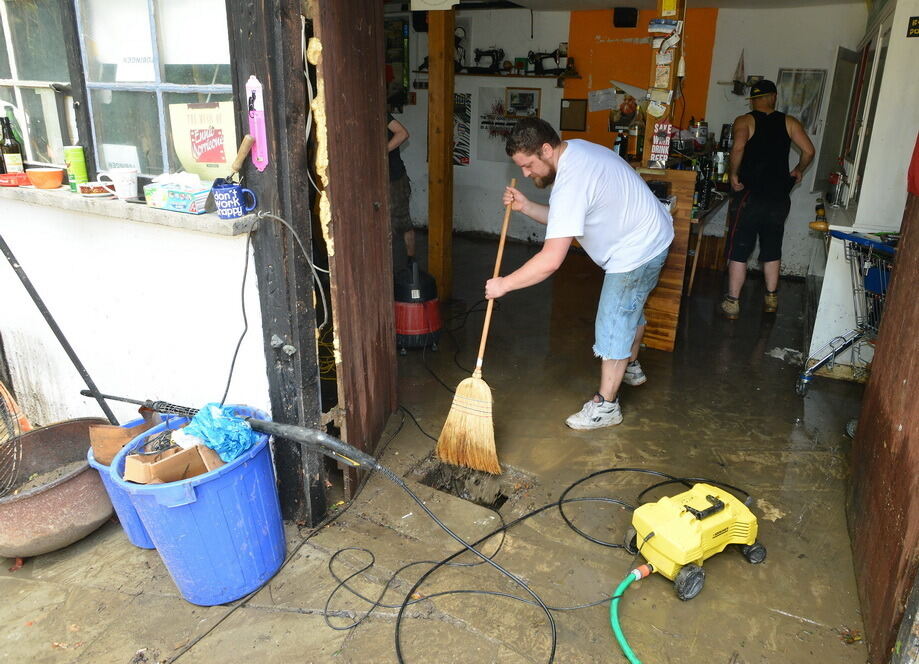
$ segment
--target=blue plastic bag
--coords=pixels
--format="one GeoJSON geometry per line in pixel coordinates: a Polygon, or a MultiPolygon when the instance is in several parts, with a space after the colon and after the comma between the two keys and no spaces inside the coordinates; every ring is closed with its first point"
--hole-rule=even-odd
{"type": "Polygon", "coordinates": [[[259,434],[251,429],[248,423],[236,414],[234,406],[221,406],[216,403],[209,403],[199,410],[190,423],[184,430],[186,434],[198,437],[209,447],[215,450],[224,462],[230,462],[251,448],[259,440],[259,434]]]}

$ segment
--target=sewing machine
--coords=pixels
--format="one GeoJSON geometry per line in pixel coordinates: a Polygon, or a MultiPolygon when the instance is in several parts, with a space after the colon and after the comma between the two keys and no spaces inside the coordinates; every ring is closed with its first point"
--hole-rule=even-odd
{"type": "Polygon", "coordinates": [[[497,48],[492,49],[474,49],[474,59],[476,66],[466,68],[469,74],[495,74],[499,73],[505,55],[503,49],[497,48]],[[484,56],[490,58],[490,63],[487,67],[479,65],[480,61],[484,56]]]}
{"type": "Polygon", "coordinates": [[[529,62],[534,65],[534,71],[535,75],[552,75],[556,76],[560,75],[566,71],[565,69],[560,67],[561,51],[557,49],[550,53],[541,53],[530,51],[528,57],[529,62]],[[544,67],[544,61],[549,59],[552,60],[556,66],[548,69],[544,67]]]}

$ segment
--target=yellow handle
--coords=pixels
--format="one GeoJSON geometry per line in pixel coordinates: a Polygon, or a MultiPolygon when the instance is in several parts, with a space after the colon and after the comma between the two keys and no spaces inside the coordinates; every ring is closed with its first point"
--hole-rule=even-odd
{"type": "MultiPolygon", "coordinates": [[[[481,371],[493,307],[494,299],[489,299],[487,305],[482,334],[478,352],[476,366],[472,376],[477,378],[481,377],[481,371]]],[[[503,221],[494,271],[493,278],[497,278],[499,275],[506,237],[513,201],[506,206],[503,221]]],[[[512,179],[509,187],[516,188],[516,178],[512,179]]]]}

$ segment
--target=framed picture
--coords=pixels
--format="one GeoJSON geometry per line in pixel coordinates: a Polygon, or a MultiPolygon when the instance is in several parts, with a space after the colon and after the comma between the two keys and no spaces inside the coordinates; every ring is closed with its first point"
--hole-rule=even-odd
{"type": "Polygon", "coordinates": [[[540,115],[540,107],[541,89],[537,88],[511,88],[506,88],[505,105],[505,111],[506,117],[515,118],[538,118],[540,115]]]}
{"type": "Polygon", "coordinates": [[[586,131],[586,124],[588,105],[588,99],[562,99],[561,103],[560,120],[559,130],[563,131],[586,131]]]}
{"type": "Polygon", "coordinates": [[[816,127],[821,105],[823,91],[828,70],[822,69],[780,69],[776,83],[777,91],[777,110],[797,118],[809,133],[816,133],[816,127]]]}

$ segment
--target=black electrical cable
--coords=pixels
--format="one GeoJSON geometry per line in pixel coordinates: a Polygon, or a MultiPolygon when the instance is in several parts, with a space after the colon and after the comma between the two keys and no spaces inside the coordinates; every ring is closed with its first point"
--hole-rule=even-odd
{"type": "MultiPolygon", "coordinates": [[[[608,468],[590,474],[576,481],[567,487],[561,495],[558,504],[561,517],[570,528],[582,537],[599,545],[611,548],[626,548],[622,543],[609,542],[595,538],[574,525],[574,524],[565,512],[563,506],[569,493],[578,486],[592,479],[602,475],[618,472],[634,472],[652,475],[665,478],[669,481],[681,481],[677,478],[668,474],[648,469],[638,468],[608,468]]],[[[633,505],[620,501],[616,501],[631,510],[635,509],[633,505]]]]}
{"type": "Polygon", "coordinates": [[[742,495],[744,504],[748,506],[752,498],[750,494],[743,489],[724,482],[714,480],[706,478],[671,478],[648,487],[639,494],[638,499],[639,506],[651,501],[644,501],[644,496],[648,493],[660,487],[679,482],[689,487],[691,483],[704,483],[719,487],[742,495]]]}
{"type": "Polygon", "coordinates": [[[220,406],[223,406],[228,394],[232,380],[236,362],[241,345],[248,331],[248,323],[245,299],[245,289],[249,264],[249,254],[250,250],[252,234],[250,230],[247,234],[245,250],[245,259],[241,287],[241,310],[244,323],[244,327],[238,341],[232,357],[225,388],[223,395],[220,401],[220,406]]]}

